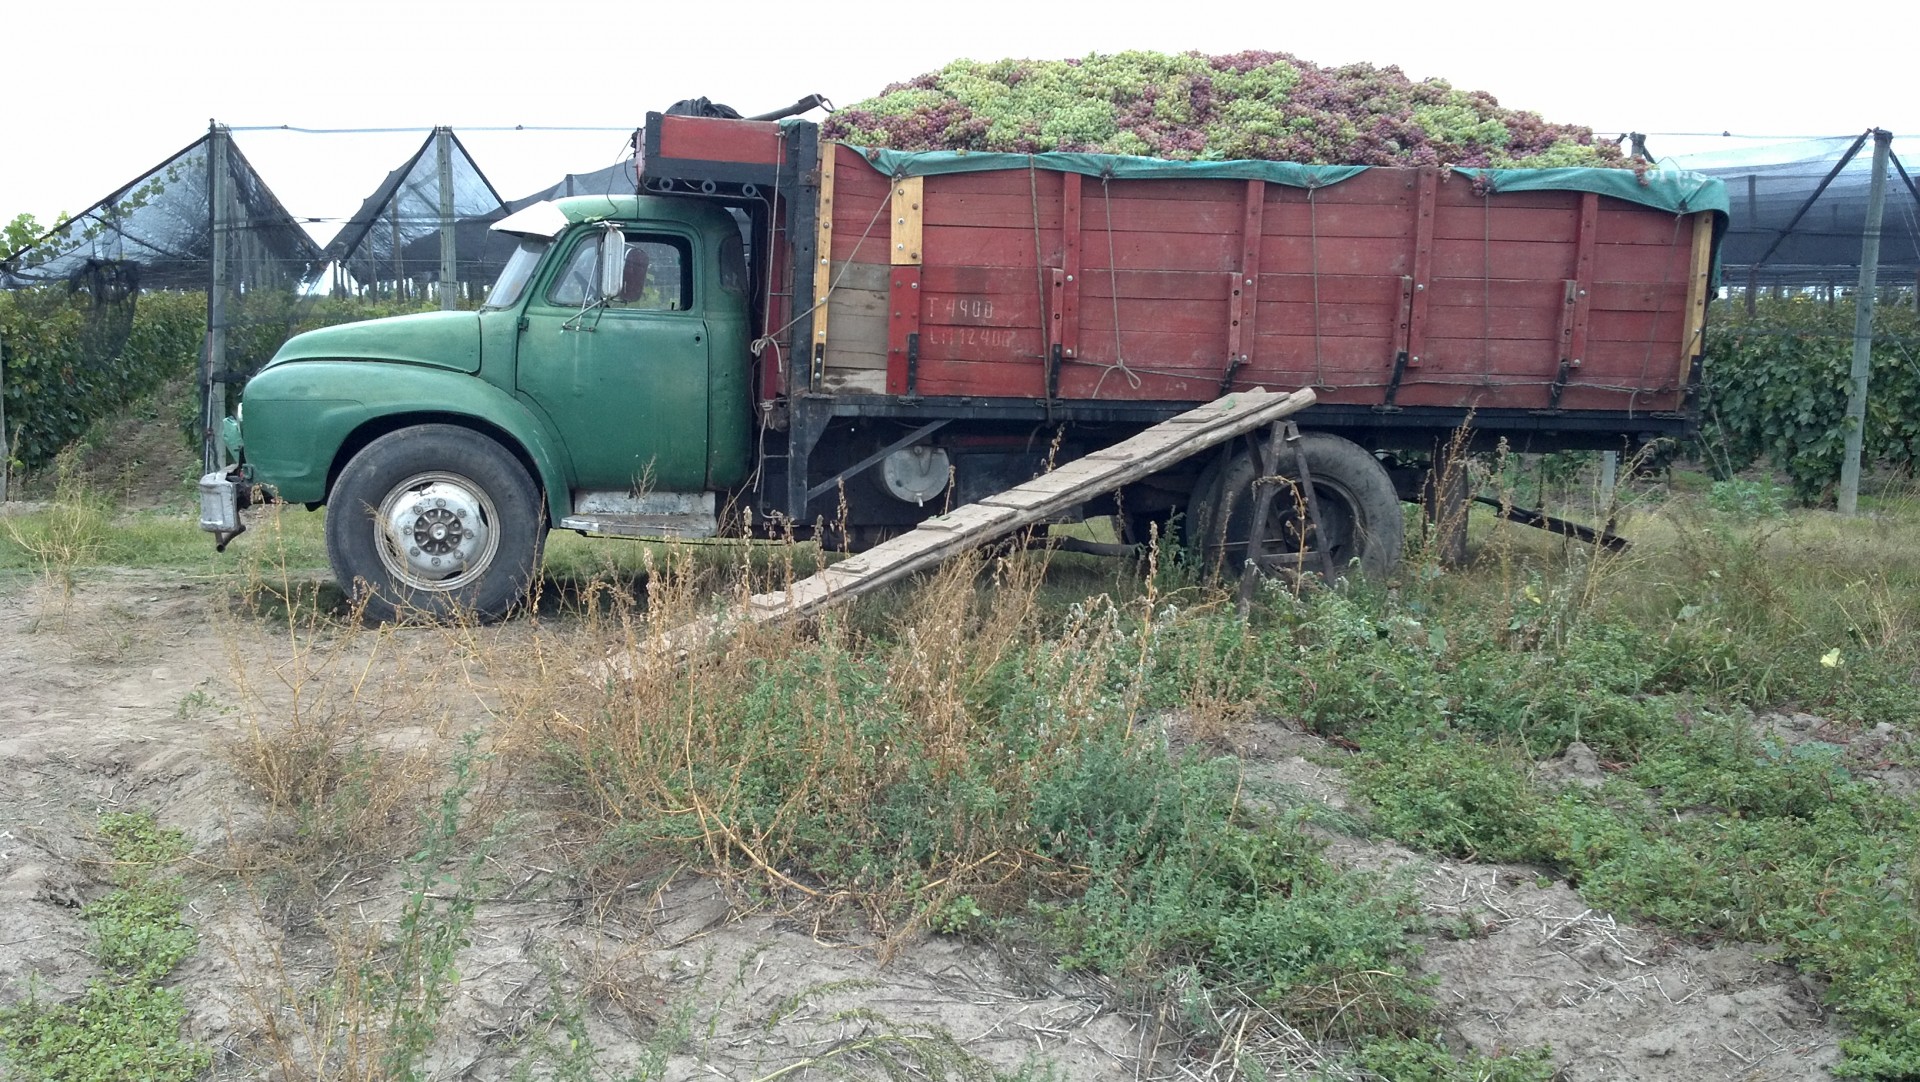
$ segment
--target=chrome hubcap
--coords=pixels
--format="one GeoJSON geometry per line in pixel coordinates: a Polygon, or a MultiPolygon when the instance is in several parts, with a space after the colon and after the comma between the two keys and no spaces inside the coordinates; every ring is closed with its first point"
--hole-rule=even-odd
{"type": "Polygon", "coordinates": [[[390,490],[377,512],[381,560],[390,574],[412,588],[447,592],[465,585],[484,572],[497,547],[496,515],[490,498],[468,479],[442,471],[413,476],[390,490]]]}

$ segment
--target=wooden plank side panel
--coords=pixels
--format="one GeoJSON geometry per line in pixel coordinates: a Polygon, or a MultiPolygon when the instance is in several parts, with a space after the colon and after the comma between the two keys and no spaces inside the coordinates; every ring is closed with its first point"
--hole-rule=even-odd
{"type": "Polygon", "coordinates": [[[856,260],[861,262],[891,264],[889,251],[891,234],[889,216],[893,203],[893,187],[889,179],[878,172],[863,157],[843,146],[836,146],[833,161],[834,186],[831,258],[836,261],[856,260]]]}
{"type": "MultiPolygon", "coordinates": [[[[1233,375],[1236,385],[1322,385],[1329,401],[1378,401],[1348,395],[1384,386],[1391,373],[1406,276],[1414,274],[1421,198],[1419,170],[1378,170],[1314,192],[1265,183],[1258,215],[1248,212],[1248,182],[1235,180],[1155,181],[1076,178],[1077,199],[1062,174],[1018,169],[924,178],[917,393],[1036,397],[1046,393],[1048,341],[1062,343],[1059,394],[1110,398],[1211,398],[1229,356],[1234,320],[1232,286],[1242,287],[1241,345],[1249,360],[1233,375]],[[1250,254],[1245,237],[1251,225],[1261,240],[1250,254]],[[1121,360],[1140,382],[1137,388],[1116,366],[1121,360]],[[1048,316],[1058,310],[1063,326],[1050,332],[1048,316]],[[1257,262],[1251,288],[1239,272],[1257,262]]],[[[1557,367],[1564,283],[1577,276],[1581,193],[1506,193],[1483,199],[1460,177],[1436,173],[1422,371],[1410,371],[1400,405],[1488,403],[1505,382],[1519,385],[1500,405],[1541,408],[1557,367]]],[[[1683,341],[1694,282],[1693,235],[1674,246],[1674,216],[1603,198],[1591,266],[1586,372],[1596,395],[1620,395],[1642,372],[1619,351],[1653,342],[1668,365],[1683,341]]],[[[887,242],[854,250],[854,239],[893,186],[857,156],[843,157],[832,250],[837,261],[876,262],[896,255],[887,242]]],[[[885,337],[869,343],[873,326],[855,321],[845,355],[849,369],[884,355],[885,337]]],[[[1638,386],[1643,400],[1673,381],[1669,370],[1638,386]]]]}
{"type": "Polygon", "coordinates": [[[1436,206],[1434,235],[1437,239],[1480,241],[1527,241],[1572,244],[1576,239],[1578,217],[1575,205],[1560,207],[1509,207],[1498,199],[1483,204],[1436,206]]]}
{"type": "Polygon", "coordinates": [[[1612,243],[1603,241],[1595,246],[1595,282],[1629,282],[1684,286],[1688,282],[1691,263],[1691,245],[1686,243],[1673,247],[1612,243]]]}
{"type": "Polygon", "coordinates": [[[1434,245],[1434,278],[1496,278],[1562,281],[1574,275],[1575,250],[1571,243],[1516,241],[1449,240],[1436,238],[1434,245]]]}

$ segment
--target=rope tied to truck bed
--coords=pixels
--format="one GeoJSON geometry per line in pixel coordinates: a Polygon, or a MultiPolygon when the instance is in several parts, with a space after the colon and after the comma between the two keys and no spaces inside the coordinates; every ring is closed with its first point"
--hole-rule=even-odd
{"type": "MultiPolygon", "coordinates": [[[[861,246],[870,236],[879,219],[889,210],[892,200],[890,184],[848,256],[830,282],[827,291],[809,307],[797,313],[779,328],[771,330],[751,342],[748,348],[752,356],[759,357],[769,345],[775,349],[776,363],[781,363],[777,338],[824,305],[849,271],[861,246]]],[[[828,250],[819,254],[822,260],[830,262],[832,253],[828,250]]]]}
{"type": "Polygon", "coordinates": [[[1124,356],[1118,298],[1116,249],[1111,206],[1110,173],[1102,172],[1101,179],[1108,251],[1108,264],[1115,345],[1114,364],[1105,367],[1090,397],[1097,399],[1106,379],[1116,370],[1124,375],[1130,389],[1138,390],[1143,382],[1126,363],[1124,356]]]}

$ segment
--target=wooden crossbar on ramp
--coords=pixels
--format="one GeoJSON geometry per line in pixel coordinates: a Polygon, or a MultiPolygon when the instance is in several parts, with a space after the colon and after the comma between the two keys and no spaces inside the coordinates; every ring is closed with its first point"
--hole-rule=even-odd
{"type": "Polygon", "coordinates": [[[807,615],[849,600],[1042,521],[1081,503],[1166,469],[1195,454],[1278,421],[1316,402],[1310,388],[1282,395],[1256,388],[1231,394],[1174,417],[1113,446],[1074,461],[1037,478],[929,520],[912,530],[778,591],[753,596],[735,610],[697,620],[667,633],[668,643],[676,650],[692,649],[705,637],[722,634],[743,622],[760,623],[807,615]]]}

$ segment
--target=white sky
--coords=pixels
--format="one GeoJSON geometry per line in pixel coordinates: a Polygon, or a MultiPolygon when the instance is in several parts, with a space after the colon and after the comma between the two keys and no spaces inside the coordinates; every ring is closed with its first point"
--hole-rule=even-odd
{"type": "MultiPolygon", "coordinates": [[[[637,127],[646,111],[702,94],[750,113],[774,109],[813,91],[845,105],[958,57],[1052,59],[1128,49],[1287,52],[1322,65],[1364,61],[1493,93],[1504,104],[1611,135],[1639,129],[1660,156],[1730,144],[1661,134],[1729,131],[1754,136],[1846,135],[1875,125],[1920,138],[1920,95],[1889,48],[1920,31],[1920,6],[1883,0],[1837,6],[1694,5],[1475,3],[1470,0],[1295,0],[1105,0],[1097,5],[1005,0],[842,6],[703,0],[582,0],[569,4],[336,0],[326,4],[226,0],[92,7],[17,1],[1,7],[4,155],[0,155],[0,215],[77,213],[203,134],[210,117],[230,126],[285,125],[309,128],[563,126],[637,127]]],[[[238,133],[236,142],[296,217],[343,218],[425,138],[425,131],[383,136],[238,133]]],[[[617,160],[622,133],[462,133],[463,142],[506,199],[617,160]]],[[[333,225],[309,227],[325,240],[333,225]]]]}

